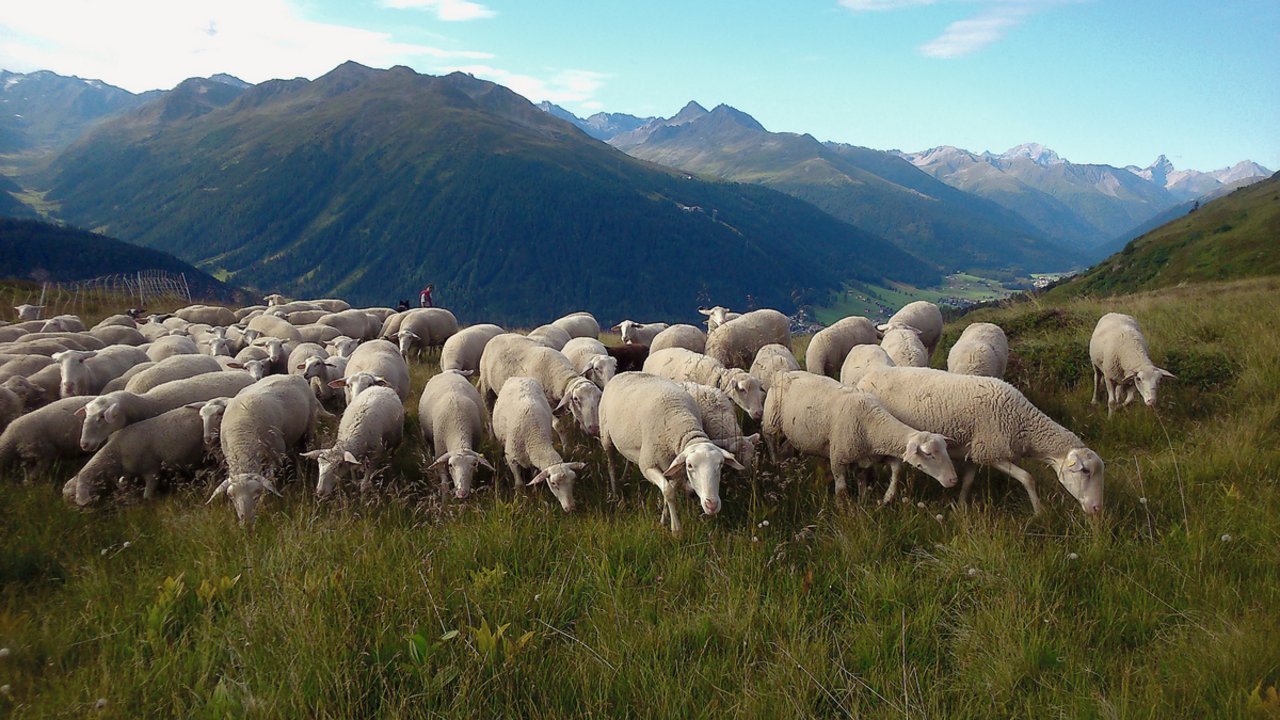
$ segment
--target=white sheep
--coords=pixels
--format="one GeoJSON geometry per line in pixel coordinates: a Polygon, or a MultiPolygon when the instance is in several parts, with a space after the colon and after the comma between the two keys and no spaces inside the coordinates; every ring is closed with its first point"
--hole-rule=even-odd
{"type": "Polygon", "coordinates": [[[816,333],[811,339],[806,351],[806,371],[833,378],[837,376],[846,357],[852,348],[859,345],[875,345],[880,341],[875,326],[870,319],[859,316],[851,316],[842,319],[816,333]]]}
{"type": "Polygon", "coordinates": [[[930,353],[920,338],[919,332],[913,328],[902,327],[886,330],[880,345],[896,366],[905,367],[928,367],[930,353]]]}
{"type": "Polygon", "coordinates": [[[446,370],[432,377],[424,389],[418,405],[418,419],[425,443],[433,454],[434,460],[426,470],[438,472],[442,496],[446,492],[451,479],[456,498],[465,500],[470,494],[477,465],[494,471],[493,467],[476,449],[485,433],[485,408],[480,394],[460,371],[446,370]]]}
{"type": "Polygon", "coordinates": [[[540,343],[558,351],[562,350],[565,345],[573,338],[568,331],[554,324],[545,324],[530,331],[526,336],[531,339],[537,339],[540,343]]]}
{"type": "Polygon", "coordinates": [[[978,465],[988,466],[1018,480],[1026,488],[1035,513],[1042,509],[1031,474],[1014,463],[1026,456],[1041,460],[1054,469],[1061,484],[1076,498],[1086,513],[1097,513],[1103,506],[1104,466],[1102,459],[1075,435],[1040,411],[1015,388],[1000,379],[978,376],[959,375],[929,368],[880,368],[867,371],[856,387],[873,394],[898,418],[910,426],[947,436],[952,458],[970,463],[962,479],[961,500],[967,499],[978,465]]]}
{"type": "Polygon", "coordinates": [[[930,357],[931,357],[941,337],[943,322],[942,314],[937,305],[926,301],[916,301],[906,305],[891,317],[888,322],[877,326],[877,330],[882,334],[892,328],[913,328],[919,331],[920,339],[930,357]]]}
{"type": "Polygon", "coordinates": [[[1164,378],[1176,379],[1173,374],[1154,365],[1150,360],[1147,340],[1134,317],[1118,313],[1108,313],[1100,318],[1091,337],[1089,348],[1093,372],[1093,404],[1098,402],[1104,385],[1107,393],[1108,415],[1112,415],[1118,406],[1130,404],[1139,393],[1147,406],[1155,408],[1159,382],[1164,378]]]}
{"type": "Polygon", "coordinates": [[[318,343],[300,343],[290,351],[287,361],[287,373],[307,377],[306,373],[308,366],[308,362],[314,359],[322,362],[329,357],[328,351],[318,343]]]}
{"type": "Polygon", "coordinates": [[[579,337],[571,340],[562,348],[562,353],[581,374],[602,389],[617,372],[618,360],[607,353],[606,347],[597,339],[590,337],[579,337]]]}
{"type": "Polygon", "coordinates": [[[118,325],[107,325],[90,330],[89,334],[101,341],[106,345],[123,345],[140,346],[149,341],[137,328],[118,325]]]}
{"type": "Polygon", "coordinates": [[[344,378],[329,384],[334,387],[346,387],[346,403],[351,404],[359,390],[358,384],[352,382],[358,374],[369,373],[393,389],[402,401],[408,398],[410,387],[409,369],[398,348],[389,341],[380,339],[363,343],[353,352],[348,361],[344,378]]]}
{"type": "Polygon", "coordinates": [[[947,364],[948,371],[955,373],[1003,378],[1006,370],[1009,354],[1007,337],[999,326],[991,323],[980,322],[969,324],[948,353],[947,364]]]}
{"type": "Polygon", "coordinates": [[[251,527],[255,519],[258,500],[265,490],[279,495],[273,483],[273,476],[290,448],[302,444],[313,435],[319,404],[306,382],[298,376],[279,375],[269,377],[237,394],[227,405],[222,422],[220,444],[228,470],[227,477],[216,488],[207,502],[211,503],[222,495],[229,498],[243,527],[251,527]]]}
{"type": "Polygon", "coordinates": [[[59,460],[79,458],[83,453],[80,442],[82,420],[79,413],[93,397],[83,396],[60,399],[23,415],[12,421],[0,436],[0,470],[18,464],[29,466],[46,467],[59,460]]]}
{"type": "Polygon", "coordinates": [[[715,515],[721,510],[719,484],[722,465],[741,470],[745,469],[732,454],[714,444],[703,429],[697,404],[687,392],[670,380],[646,372],[624,372],[615,377],[604,392],[601,404],[601,442],[606,456],[612,496],[619,495],[614,455],[615,451],[638,466],[644,478],[659,488],[664,500],[664,519],[669,516],[671,532],[678,534],[681,528],[676,507],[677,497],[687,488],[693,488],[704,514],[715,515]]]}
{"type": "Polygon", "coordinates": [[[173,315],[192,323],[203,323],[218,326],[225,326],[235,324],[237,320],[233,311],[228,308],[220,306],[197,304],[175,310],[173,315]]]}
{"type": "Polygon", "coordinates": [[[304,361],[301,376],[309,381],[318,399],[325,401],[330,400],[337,396],[337,389],[330,384],[345,376],[348,358],[336,356],[330,356],[323,359],[316,357],[309,357],[304,361]]]}
{"type": "Polygon", "coordinates": [[[221,426],[227,405],[231,399],[230,397],[217,397],[201,403],[196,403],[188,406],[198,406],[202,427],[203,442],[207,449],[212,450],[216,449],[220,450],[220,440],[221,426]]]}
{"type": "Polygon", "coordinates": [[[345,300],[334,298],[322,298],[320,299],[312,299],[307,301],[319,309],[330,312],[342,312],[340,311],[351,309],[351,305],[345,300]]]}
{"type": "MultiPolygon", "coordinates": [[[[315,324],[322,318],[330,314],[330,311],[322,310],[300,310],[294,312],[288,313],[284,316],[287,321],[296,326],[305,326],[315,324]]],[[[320,325],[323,327],[330,327],[327,325],[320,325]]]]}
{"type": "Polygon", "coordinates": [[[189,403],[205,401],[217,397],[232,396],[255,381],[245,373],[235,370],[203,374],[162,384],[143,394],[119,391],[97,397],[80,409],[79,413],[84,419],[80,442],[82,449],[92,451],[101,445],[110,434],[132,423],[147,419],[189,403]]]}
{"type": "Polygon", "coordinates": [[[136,319],[127,314],[115,314],[107,317],[100,321],[91,328],[90,331],[108,327],[119,326],[136,329],[137,325],[136,319]]]}
{"type": "Polygon", "coordinates": [[[504,458],[512,474],[516,489],[523,487],[522,468],[532,468],[536,473],[528,483],[531,487],[544,481],[566,513],[575,510],[573,490],[577,472],[586,466],[580,462],[565,462],[552,443],[552,410],[547,400],[545,390],[535,379],[528,377],[510,377],[504,381],[494,406],[492,419],[495,437],[502,446],[504,458]]]}
{"type": "Polygon", "coordinates": [[[21,304],[13,308],[16,312],[19,320],[26,321],[35,321],[40,320],[44,305],[21,304]]]}
{"type": "Polygon", "coordinates": [[[705,323],[708,328],[708,333],[712,332],[718,327],[728,321],[742,316],[742,313],[732,312],[727,308],[722,306],[715,306],[711,308],[698,308],[698,312],[707,317],[705,323]]]}
{"type": "Polygon", "coordinates": [[[721,325],[708,335],[705,354],[717,360],[727,367],[746,369],[750,367],[758,350],[765,345],[774,343],[790,347],[789,319],[778,310],[762,309],[746,313],[721,325]]]}
{"type": "Polygon", "coordinates": [[[676,383],[693,398],[699,409],[703,430],[716,445],[730,452],[745,468],[754,468],[756,452],[761,436],[757,433],[744,436],[734,404],[725,393],[717,388],[688,381],[676,383]]]}
{"type": "Polygon", "coordinates": [[[670,326],[666,323],[640,323],[627,319],[611,327],[611,330],[618,331],[624,344],[642,345],[648,347],[655,336],[670,326]]]}
{"type": "Polygon", "coordinates": [[[839,380],[843,384],[853,387],[869,369],[880,367],[895,367],[896,365],[893,360],[880,345],[859,345],[850,350],[841,367],[839,380]]]}
{"type": "Polygon", "coordinates": [[[302,457],[316,460],[320,469],[316,489],[317,497],[327,497],[336,485],[338,471],[344,464],[362,468],[363,474],[360,489],[363,493],[369,489],[378,467],[402,440],[405,413],[403,403],[392,389],[384,387],[371,387],[359,393],[342,415],[333,447],[301,453],[302,457]]]}
{"type": "Polygon", "coordinates": [[[598,339],[600,332],[599,324],[592,314],[584,311],[579,311],[559,318],[551,323],[569,333],[572,338],[589,338],[598,339]]]}
{"type": "Polygon", "coordinates": [[[323,344],[328,343],[342,336],[340,331],[336,328],[325,325],[308,324],[297,326],[301,342],[311,342],[323,344]]]}
{"type": "Polygon", "coordinates": [[[4,384],[0,384],[0,434],[12,422],[25,412],[25,399],[14,390],[4,384]]]}
{"type": "Polygon", "coordinates": [[[485,347],[491,339],[506,332],[502,327],[492,324],[478,324],[460,330],[445,341],[440,357],[441,371],[456,370],[472,376],[479,371],[480,361],[485,347]]]}
{"type": "MultiPolygon", "coordinates": [[[[953,487],[957,481],[956,471],[948,454],[946,439],[939,434],[918,430],[899,420],[873,395],[849,387],[831,378],[794,370],[777,377],[767,396],[762,431],[773,448],[782,440],[801,453],[823,458],[829,462],[837,496],[847,497],[847,474],[856,465],[867,470],[876,462],[887,462],[891,468],[891,482],[881,502],[887,504],[897,496],[903,461],[935,478],[944,487],[953,487]]],[[[865,478],[858,476],[860,495],[866,491],[865,478]]]]}
{"type": "Polygon", "coordinates": [[[359,340],[345,336],[338,336],[327,341],[325,348],[331,356],[346,358],[350,358],[355,351],[361,344],[359,340]]]}
{"type": "Polygon", "coordinates": [[[148,345],[142,346],[145,350],[147,357],[154,362],[159,362],[170,357],[183,354],[198,354],[199,350],[194,341],[189,337],[178,335],[169,335],[157,339],[148,345]]]}
{"type": "Polygon", "coordinates": [[[98,394],[108,382],[124,374],[128,369],[147,360],[147,354],[138,348],[130,346],[114,346],[102,350],[85,352],[69,350],[54,354],[51,359],[59,365],[61,374],[60,387],[60,397],[98,394]]]}
{"type": "Polygon", "coordinates": [[[656,335],[649,345],[651,353],[671,347],[681,347],[697,353],[704,353],[706,344],[707,335],[695,326],[686,324],[676,324],[668,327],[656,335]]]}
{"type": "Polygon", "coordinates": [[[650,354],[643,365],[644,372],[661,376],[673,381],[690,381],[718,388],[755,420],[759,420],[762,415],[765,396],[759,380],[745,371],[734,368],[727,368],[714,358],[679,348],[670,348],[650,354]]]}
{"type": "Polygon", "coordinates": [[[167,474],[194,470],[205,463],[206,449],[203,440],[203,425],[198,406],[188,405],[171,410],[144,421],[136,423],[114,434],[108,441],[64,487],[62,492],[82,507],[95,503],[108,485],[138,479],[144,481],[144,499],[152,498],[160,480],[167,474]]]}
{"type": "Polygon", "coordinates": [[[141,394],[165,383],[211,372],[220,372],[223,368],[214,358],[204,355],[179,355],[170,357],[135,374],[127,381],[123,389],[129,392],[141,394]]]}
{"type": "Polygon", "coordinates": [[[758,350],[748,373],[759,380],[761,387],[766,393],[771,386],[773,379],[778,373],[799,370],[799,364],[791,350],[787,347],[776,343],[772,343],[762,347],[758,350]]]}
{"type": "Polygon", "coordinates": [[[275,337],[285,341],[301,342],[302,338],[298,329],[283,318],[270,315],[260,315],[249,320],[246,326],[245,337],[250,341],[262,336],[275,337]]]}
{"type": "Polygon", "coordinates": [[[333,327],[338,330],[344,335],[364,341],[374,339],[378,337],[382,322],[373,316],[359,309],[350,309],[334,313],[329,313],[315,321],[315,324],[333,327]]]}
{"type": "MultiPolygon", "coordinates": [[[[487,404],[496,399],[496,394],[509,377],[530,377],[537,380],[547,394],[547,401],[554,404],[556,414],[568,408],[577,424],[590,436],[599,435],[598,410],[601,389],[581,375],[561,352],[538,345],[522,335],[506,334],[496,337],[488,343],[482,356],[479,389],[487,404]]],[[[557,431],[563,446],[567,441],[565,429],[557,424],[557,431]]]]}

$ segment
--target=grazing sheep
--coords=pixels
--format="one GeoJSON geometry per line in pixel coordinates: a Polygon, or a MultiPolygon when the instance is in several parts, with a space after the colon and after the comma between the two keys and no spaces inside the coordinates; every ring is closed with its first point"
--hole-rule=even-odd
{"type": "Polygon", "coordinates": [[[13,421],[22,415],[25,411],[25,400],[15,390],[0,384],[0,434],[13,421]]]}
{"type": "Polygon", "coordinates": [[[82,321],[78,316],[72,315],[60,315],[49,319],[42,328],[42,332],[62,332],[81,333],[86,332],[86,328],[82,321]]]}
{"type": "Polygon", "coordinates": [[[573,337],[565,330],[555,325],[547,324],[538,327],[528,333],[527,337],[555,350],[560,351],[573,337]]]}
{"type": "Polygon", "coordinates": [[[606,351],[609,355],[617,360],[617,372],[640,371],[649,354],[649,347],[642,345],[621,345],[617,346],[606,346],[606,351]]]}
{"type": "MultiPolygon", "coordinates": [[[[155,366],[157,364],[149,360],[138,364],[125,371],[125,373],[104,385],[99,394],[105,394],[125,389],[129,381],[134,377],[142,372],[155,366]]],[[[196,357],[194,356],[177,356],[180,357],[196,357]]]]}
{"type": "Polygon", "coordinates": [[[1040,411],[1014,387],[996,378],[955,374],[929,368],[880,368],[869,370],[858,383],[857,388],[875,394],[892,414],[910,426],[944,435],[952,441],[950,449],[953,458],[970,463],[962,482],[961,501],[967,499],[978,465],[986,465],[1018,480],[1026,489],[1035,512],[1042,510],[1032,475],[1014,463],[1026,456],[1041,460],[1054,469],[1060,483],[1078,500],[1085,513],[1097,513],[1103,506],[1104,467],[1102,459],[1075,435],[1040,411]]]}
{"type": "Polygon", "coordinates": [[[108,346],[113,345],[122,345],[139,346],[148,342],[148,338],[135,328],[118,325],[110,325],[91,329],[88,333],[108,346]]]}
{"type": "Polygon", "coordinates": [[[103,319],[91,328],[90,332],[108,327],[125,327],[135,329],[137,328],[137,322],[135,318],[127,314],[114,314],[103,319]]]}
{"type": "Polygon", "coordinates": [[[679,347],[702,354],[705,350],[707,335],[693,325],[677,324],[664,329],[654,337],[649,346],[650,352],[654,352],[671,347],[679,347]]]}
{"type": "Polygon", "coordinates": [[[651,354],[645,362],[643,371],[675,381],[690,381],[717,388],[723,392],[755,421],[762,417],[765,396],[759,380],[743,370],[726,367],[713,358],[680,348],[670,348],[651,354]]]}
{"type": "Polygon", "coordinates": [[[40,320],[44,305],[21,304],[13,308],[16,312],[19,320],[26,321],[35,321],[40,320]]]}
{"type": "Polygon", "coordinates": [[[550,323],[568,332],[571,338],[587,338],[598,339],[600,332],[600,328],[596,319],[587,311],[571,313],[550,323]]]}
{"type": "Polygon", "coordinates": [[[639,467],[644,478],[658,487],[664,498],[664,519],[669,516],[671,531],[678,534],[681,528],[675,502],[681,491],[689,487],[698,495],[703,513],[713,515],[720,511],[719,483],[722,466],[726,464],[735,469],[745,469],[732,454],[715,445],[703,430],[699,407],[688,393],[670,380],[648,373],[627,372],[617,375],[604,392],[601,404],[601,442],[606,456],[612,496],[618,495],[614,450],[639,467]]]}
{"type": "Polygon", "coordinates": [[[441,371],[456,370],[471,376],[479,371],[480,360],[486,345],[493,338],[506,332],[502,327],[492,324],[480,324],[464,328],[448,338],[443,345],[440,358],[441,371]]]}
{"type": "MultiPolygon", "coordinates": [[[[557,413],[567,408],[584,431],[591,436],[599,435],[598,408],[601,391],[596,385],[581,376],[565,356],[559,352],[539,345],[523,336],[505,333],[489,341],[482,356],[479,389],[487,404],[494,402],[497,390],[511,377],[530,377],[537,380],[547,394],[547,401],[554,404],[557,413]]],[[[566,441],[564,428],[557,423],[557,430],[563,445],[566,441]]]]}
{"type": "Polygon", "coordinates": [[[220,450],[220,440],[221,426],[226,408],[231,399],[230,397],[217,397],[201,403],[196,403],[188,406],[198,406],[202,427],[203,444],[210,450],[216,449],[220,450]]]}
{"type": "Polygon", "coordinates": [[[20,375],[25,377],[35,373],[45,368],[55,364],[51,357],[43,355],[5,355],[0,363],[0,380],[20,375]]]}
{"type": "Polygon", "coordinates": [[[362,493],[368,490],[376,473],[375,467],[380,465],[402,440],[404,421],[404,404],[391,388],[373,387],[359,393],[342,415],[334,445],[330,448],[302,453],[302,457],[316,460],[319,468],[319,476],[316,488],[316,495],[323,498],[333,492],[337,479],[337,472],[344,463],[359,467],[364,471],[360,488],[362,493]]]}
{"type": "Polygon", "coordinates": [[[269,315],[261,315],[251,319],[246,326],[246,338],[250,341],[262,336],[275,337],[285,341],[301,342],[302,338],[298,329],[287,321],[282,318],[269,315]]]}
{"type": "Polygon", "coordinates": [[[197,405],[186,405],[130,426],[116,433],[63,488],[63,492],[82,507],[94,504],[108,485],[138,479],[144,481],[144,498],[152,499],[161,478],[171,473],[191,471],[205,464],[206,450],[203,440],[203,425],[197,405]]]}
{"type": "MultiPolygon", "coordinates": [[[[285,319],[292,324],[296,326],[304,326],[318,323],[320,319],[332,313],[325,310],[300,310],[284,315],[285,319]]],[[[327,325],[321,325],[325,327],[331,327],[327,325]]]]}
{"type": "Polygon", "coordinates": [[[255,381],[245,373],[235,370],[203,374],[162,384],[143,394],[119,391],[94,398],[78,412],[84,419],[80,440],[81,446],[86,452],[96,449],[113,433],[132,423],[150,418],[185,404],[204,401],[217,397],[232,396],[255,381]]]}
{"type": "Polygon", "coordinates": [[[742,313],[731,312],[728,308],[721,306],[717,306],[710,308],[699,308],[698,312],[707,317],[706,323],[709,333],[729,320],[741,317],[742,313]]]}
{"type": "Polygon", "coordinates": [[[716,445],[732,453],[745,468],[754,468],[756,449],[761,438],[760,433],[744,436],[734,404],[725,393],[716,388],[692,382],[685,381],[676,383],[693,398],[699,409],[703,430],[716,445]]]}
{"type": "Polygon", "coordinates": [[[147,354],[140,349],[130,346],[113,346],[102,350],[85,352],[70,350],[55,354],[51,359],[59,365],[61,374],[59,395],[63,397],[98,394],[108,382],[120,376],[133,366],[148,360],[147,354]]]}
{"type": "Polygon", "coordinates": [[[709,334],[706,345],[706,355],[715,359],[727,367],[734,367],[745,370],[750,367],[758,350],[765,345],[775,343],[787,347],[791,346],[788,318],[780,312],[770,309],[750,311],[740,317],[726,322],[709,334]]]}
{"type": "Polygon", "coordinates": [[[433,453],[434,460],[427,470],[439,473],[441,495],[446,492],[451,480],[456,498],[465,500],[470,494],[477,465],[494,471],[493,466],[475,449],[485,433],[485,409],[480,393],[460,371],[446,370],[430,378],[420,398],[418,418],[424,441],[433,453]]]}
{"type": "Polygon", "coordinates": [[[237,320],[233,311],[226,307],[198,304],[174,310],[174,315],[191,323],[202,323],[215,326],[226,326],[235,324],[237,320]]]}
{"type": "Polygon", "coordinates": [[[338,330],[344,335],[364,341],[377,338],[382,323],[364,311],[356,309],[352,309],[328,314],[315,321],[315,324],[333,327],[338,330]]]}
{"type": "Polygon", "coordinates": [[[452,312],[442,308],[419,308],[397,315],[401,321],[398,329],[390,339],[398,342],[403,356],[408,360],[410,352],[420,358],[423,351],[433,348],[441,348],[450,337],[458,332],[458,323],[452,312]]]}
{"type": "Polygon", "coordinates": [[[340,331],[336,328],[326,325],[322,325],[311,324],[297,326],[301,342],[328,343],[342,336],[340,331]]]}
{"type": "Polygon", "coordinates": [[[622,342],[626,345],[641,345],[648,347],[655,336],[670,326],[666,323],[640,323],[630,320],[624,320],[610,329],[620,332],[622,342]]]}
{"type": "Polygon", "coordinates": [[[287,373],[306,377],[306,372],[308,365],[308,361],[314,358],[322,362],[329,357],[329,353],[320,345],[316,343],[301,343],[292,349],[287,359],[287,373]]]}
{"type": "Polygon", "coordinates": [[[762,390],[768,391],[777,373],[799,370],[799,365],[794,355],[788,347],[778,344],[768,344],[758,350],[751,366],[749,373],[759,380],[762,390]]]}
{"type": "Polygon", "coordinates": [[[1097,403],[1104,385],[1106,390],[1109,418],[1118,406],[1130,404],[1139,393],[1147,406],[1155,408],[1159,383],[1162,378],[1176,379],[1174,375],[1154,365],[1149,358],[1148,344],[1135,318],[1120,313],[1108,313],[1098,320],[1089,345],[1094,380],[1092,403],[1097,403]]]}
{"type": "Polygon", "coordinates": [[[12,421],[0,436],[0,470],[20,463],[29,467],[47,467],[57,460],[80,458],[84,453],[80,446],[81,418],[79,414],[92,397],[82,396],[61,399],[25,414],[12,421]]]}
{"type": "Polygon", "coordinates": [[[562,353],[581,374],[602,389],[617,372],[618,363],[617,359],[609,355],[605,346],[593,337],[579,337],[571,340],[562,348],[562,353]]]}
{"type": "Polygon", "coordinates": [[[955,373],[1003,378],[1007,365],[1009,354],[1007,337],[1001,328],[995,324],[982,322],[968,325],[949,352],[947,362],[948,371],[955,373]]]}
{"type": "Polygon", "coordinates": [[[815,374],[835,378],[839,372],[843,362],[852,348],[859,345],[875,345],[880,341],[875,326],[868,318],[857,316],[844,318],[816,333],[812,338],[806,352],[806,370],[815,374]]]}
{"type": "Polygon", "coordinates": [[[63,336],[59,337],[51,337],[46,334],[42,337],[28,335],[17,341],[6,343],[0,346],[0,353],[4,354],[19,355],[33,354],[38,355],[51,356],[56,353],[68,350],[87,351],[104,349],[106,345],[86,333],[84,339],[63,336]]]}
{"type": "Polygon", "coordinates": [[[894,328],[913,328],[919,331],[920,341],[924,346],[929,357],[931,357],[941,337],[943,324],[941,312],[937,305],[926,301],[916,301],[906,305],[891,317],[887,323],[877,326],[877,330],[881,333],[894,328]]]}
{"type": "Polygon", "coordinates": [[[162,384],[202,374],[221,371],[223,367],[211,356],[198,355],[177,355],[157,363],[132,376],[126,383],[123,389],[131,393],[142,394],[162,384]]]}
{"type": "Polygon", "coordinates": [[[354,400],[360,389],[359,384],[352,381],[361,373],[367,373],[379,379],[394,390],[402,401],[408,398],[410,387],[409,369],[398,348],[387,340],[374,340],[360,345],[352,354],[347,363],[344,379],[333,382],[341,385],[330,385],[337,387],[346,387],[346,401],[348,405],[354,400]]]}
{"type": "Polygon", "coordinates": [[[492,419],[496,439],[502,444],[504,458],[511,472],[517,489],[524,486],[521,468],[531,468],[537,472],[528,484],[532,486],[544,481],[566,513],[574,510],[573,488],[577,472],[586,466],[580,462],[565,462],[552,443],[552,409],[547,400],[545,390],[535,379],[527,377],[510,377],[504,381],[494,407],[492,419]]]}
{"type": "Polygon", "coordinates": [[[325,348],[331,357],[335,357],[350,358],[355,351],[361,344],[359,340],[345,336],[338,336],[326,342],[325,348]]]}
{"type": "Polygon", "coordinates": [[[885,332],[880,345],[895,364],[901,367],[927,367],[931,354],[921,341],[918,331],[912,328],[891,328],[885,332]]]}
{"type": "Polygon", "coordinates": [[[228,402],[222,422],[220,444],[228,470],[227,476],[213,492],[207,503],[211,503],[222,495],[229,498],[243,527],[253,527],[258,500],[265,490],[279,495],[273,483],[273,476],[290,448],[302,444],[313,435],[319,404],[305,380],[297,376],[279,375],[269,377],[237,394],[228,402]]]}
{"type": "Polygon", "coordinates": [[[881,367],[896,367],[894,361],[883,348],[878,345],[859,345],[852,349],[846,357],[840,371],[840,382],[853,388],[861,378],[869,369],[881,367]]]}
{"type": "MultiPolygon", "coordinates": [[[[801,453],[829,460],[837,496],[847,496],[847,473],[854,464],[868,470],[874,462],[888,462],[891,468],[891,482],[881,503],[892,502],[898,490],[903,461],[933,477],[944,487],[953,487],[957,481],[956,471],[948,454],[946,439],[940,434],[917,430],[899,420],[873,395],[853,389],[833,379],[795,370],[779,376],[767,396],[762,429],[772,448],[781,440],[801,453]]],[[[865,478],[859,476],[860,496],[866,489],[865,478]]]]}
{"type": "Polygon", "coordinates": [[[313,357],[306,359],[303,365],[302,377],[310,382],[317,397],[322,401],[328,401],[337,396],[336,388],[330,385],[335,381],[345,376],[348,358],[331,356],[324,359],[313,357]]]}
{"type": "Polygon", "coordinates": [[[199,349],[191,338],[184,336],[171,335],[159,338],[145,347],[147,357],[154,362],[159,362],[174,356],[184,354],[199,354],[199,349]]]}
{"type": "Polygon", "coordinates": [[[44,404],[60,397],[61,375],[61,366],[56,363],[52,363],[42,369],[26,377],[28,384],[38,389],[39,393],[38,404],[44,404]]]}

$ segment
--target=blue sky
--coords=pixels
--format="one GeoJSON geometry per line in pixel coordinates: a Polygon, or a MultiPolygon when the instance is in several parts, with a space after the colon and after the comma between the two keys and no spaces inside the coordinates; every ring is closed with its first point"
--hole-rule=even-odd
{"type": "Polygon", "coordinates": [[[0,15],[0,67],[18,71],[42,69],[103,80],[135,91],[170,87],[186,77],[227,72],[253,82],[279,77],[316,77],[348,58],[379,68],[400,63],[434,75],[459,68],[507,85],[534,101],[549,99],[583,116],[599,110],[669,116],[691,99],[709,107],[724,102],[751,114],[771,130],[809,133],[817,138],[887,149],[918,150],[942,144],[999,152],[1023,142],[1041,142],[1074,162],[1147,165],[1163,152],[1180,168],[1216,169],[1246,158],[1280,170],[1280,2],[1269,0],[1202,2],[1127,0],[815,0],[788,3],[651,0],[640,2],[416,0],[119,0],[46,0],[7,7],[0,15]]]}

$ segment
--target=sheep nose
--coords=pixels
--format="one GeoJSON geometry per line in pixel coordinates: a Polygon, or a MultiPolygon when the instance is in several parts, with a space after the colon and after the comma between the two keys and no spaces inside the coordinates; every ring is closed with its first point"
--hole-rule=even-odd
{"type": "Polygon", "coordinates": [[[1148,407],[1155,407],[1156,403],[1155,399],[1149,399],[1151,400],[1146,400],[1145,403],[1148,407]]]}
{"type": "Polygon", "coordinates": [[[943,486],[948,488],[953,487],[958,483],[958,477],[953,475],[949,476],[942,481],[943,486]]]}
{"type": "Polygon", "coordinates": [[[455,491],[455,495],[459,500],[468,498],[470,494],[470,490],[466,489],[458,489],[455,491]]]}
{"type": "Polygon", "coordinates": [[[591,424],[587,429],[588,433],[592,436],[599,436],[599,424],[591,424]]]}
{"type": "Polygon", "coordinates": [[[573,503],[569,503],[564,506],[565,512],[570,513],[574,512],[576,505],[573,503]]]}
{"type": "Polygon", "coordinates": [[[711,515],[717,514],[719,512],[721,503],[716,499],[709,498],[703,501],[703,507],[706,514],[711,515]]]}

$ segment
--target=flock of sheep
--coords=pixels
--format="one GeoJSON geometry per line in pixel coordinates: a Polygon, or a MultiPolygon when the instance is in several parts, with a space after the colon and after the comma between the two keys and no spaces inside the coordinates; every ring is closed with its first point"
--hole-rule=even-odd
{"type": "MultiPolygon", "coordinates": [[[[228,498],[243,526],[252,524],[264,492],[279,494],[273,481],[289,458],[318,464],[317,496],[329,495],[343,475],[354,474],[367,490],[402,440],[410,391],[409,363],[438,347],[441,372],[430,378],[418,401],[418,423],[442,494],[468,498],[479,468],[500,475],[479,448],[491,432],[516,486],[546,485],[566,512],[574,509],[574,481],[588,466],[572,458],[597,438],[604,451],[612,496],[618,493],[619,455],[663,493],[663,522],[679,533],[679,499],[693,494],[706,515],[720,512],[720,472],[752,468],[762,439],[771,462],[786,451],[816,456],[829,462],[838,495],[846,496],[851,471],[863,491],[879,464],[891,468],[885,503],[898,493],[904,462],[967,497],[980,465],[1011,476],[1025,487],[1035,512],[1042,509],[1032,475],[1016,463],[1029,457],[1046,463],[1087,514],[1103,509],[1104,461],[1077,436],[1040,411],[1002,377],[1010,354],[1004,331],[990,323],[971,323],[948,353],[947,371],[927,368],[943,331],[939,308],[927,302],[910,303],[881,326],[861,317],[847,317],[812,336],[802,370],[791,350],[789,320],[774,309],[732,314],[724,307],[706,309],[708,333],[692,325],[619,322],[623,345],[604,346],[597,321],[588,313],[573,313],[521,335],[487,323],[461,328],[448,309],[352,309],[342,300],[293,301],[272,294],[262,305],[242,309],[197,305],[143,319],[117,314],[88,329],[73,315],[39,320],[39,308],[20,306],[18,322],[0,327],[0,470],[92,457],[63,485],[64,496],[82,506],[98,502],[108,489],[140,480],[149,498],[161,481],[217,463],[226,470],[209,501],[228,498]],[[332,416],[326,406],[342,412],[332,447],[313,447],[318,419],[332,416]]],[[[1111,313],[1100,319],[1090,344],[1096,403],[1106,388],[1109,412],[1140,397],[1153,406],[1160,379],[1173,376],[1151,364],[1142,332],[1133,317],[1111,313]]]]}

